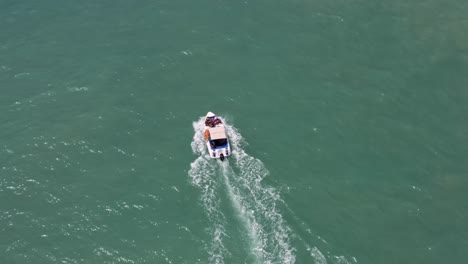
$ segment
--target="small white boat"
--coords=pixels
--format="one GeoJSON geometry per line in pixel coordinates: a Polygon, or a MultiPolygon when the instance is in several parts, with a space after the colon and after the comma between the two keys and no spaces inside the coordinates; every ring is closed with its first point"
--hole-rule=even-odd
{"type": "Polygon", "coordinates": [[[221,119],[211,112],[208,112],[206,116],[205,123],[204,139],[205,139],[208,152],[211,158],[215,159],[218,158],[222,161],[231,154],[230,144],[229,143],[225,127],[221,119]]]}

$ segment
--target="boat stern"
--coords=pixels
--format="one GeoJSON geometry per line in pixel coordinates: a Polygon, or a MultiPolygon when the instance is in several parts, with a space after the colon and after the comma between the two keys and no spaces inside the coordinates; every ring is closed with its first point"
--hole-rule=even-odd
{"type": "Polygon", "coordinates": [[[209,152],[210,158],[215,159],[219,158],[220,159],[223,161],[226,158],[231,155],[231,151],[229,143],[225,146],[221,147],[213,148],[210,146],[210,143],[207,143],[207,145],[209,152]]]}

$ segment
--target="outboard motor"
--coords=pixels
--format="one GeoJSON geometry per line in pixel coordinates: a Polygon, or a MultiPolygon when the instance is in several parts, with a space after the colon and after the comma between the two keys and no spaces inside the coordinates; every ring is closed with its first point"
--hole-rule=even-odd
{"type": "Polygon", "coordinates": [[[220,160],[223,161],[224,161],[225,158],[223,154],[221,152],[220,156],[220,160]]]}

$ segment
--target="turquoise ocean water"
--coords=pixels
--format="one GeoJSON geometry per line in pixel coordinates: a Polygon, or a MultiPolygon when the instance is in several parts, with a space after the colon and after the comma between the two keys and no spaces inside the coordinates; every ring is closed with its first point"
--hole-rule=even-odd
{"type": "Polygon", "coordinates": [[[0,0],[0,263],[315,263],[320,264],[385,263],[465,263],[468,244],[468,2],[459,0],[439,1],[372,1],[368,0],[246,1],[148,1],[62,1],[0,0]],[[231,159],[223,163],[207,159],[202,138],[202,118],[210,110],[225,119],[233,150],[231,159]]]}

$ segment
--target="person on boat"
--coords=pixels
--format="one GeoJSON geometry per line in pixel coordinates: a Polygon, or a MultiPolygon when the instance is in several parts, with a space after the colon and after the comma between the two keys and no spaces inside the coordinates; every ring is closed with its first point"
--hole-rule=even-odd
{"type": "Polygon", "coordinates": [[[214,127],[219,124],[222,124],[222,122],[220,118],[213,113],[211,112],[209,112],[205,120],[205,126],[212,127],[214,127]]]}
{"type": "Polygon", "coordinates": [[[216,146],[215,142],[212,139],[211,141],[210,133],[208,129],[206,129],[204,133],[204,137],[205,141],[210,142],[211,149],[212,148],[214,149],[216,146]]]}
{"type": "Polygon", "coordinates": [[[213,121],[210,117],[207,117],[205,121],[205,126],[213,127],[214,126],[213,121]]]}
{"type": "Polygon", "coordinates": [[[216,116],[215,116],[213,121],[214,125],[222,124],[222,123],[221,119],[216,116]]]}
{"type": "Polygon", "coordinates": [[[207,128],[204,133],[204,137],[205,141],[211,141],[210,134],[209,130],[207,128]]]}

